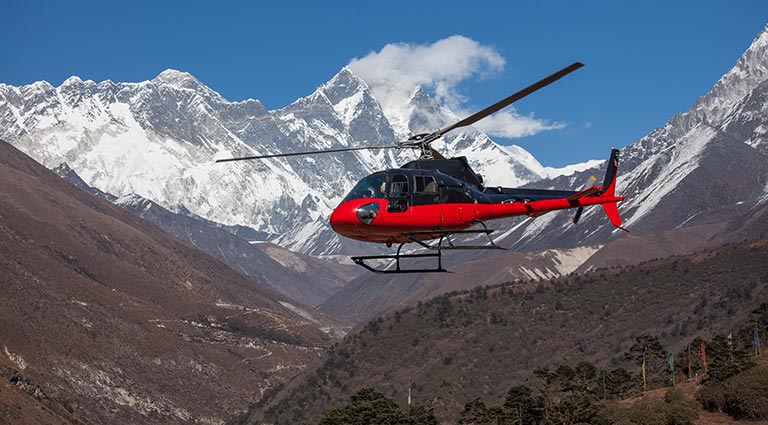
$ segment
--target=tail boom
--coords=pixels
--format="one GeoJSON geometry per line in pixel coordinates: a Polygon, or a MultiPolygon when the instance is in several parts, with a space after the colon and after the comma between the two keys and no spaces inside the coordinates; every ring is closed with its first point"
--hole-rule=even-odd
{"type": "Polygon", "coordinates": [[[612,149],[602,186],[593,186],[563,198],[536,200],[538,201],[506,203],[485,205],[478,205],[480,212],[478,219],[482,220],[524,215],[531,217],[537,217],[551,211],[575,208],[581,208],[593,205],[601,205],[612,224],[619,229],[627,231],[622,225],[622,220],[619,213],[617,203],[623,201],[625,197],[615,196],[618,169],[619,149],[612,149]]]}
{"type": "MultiPolygon", "coordinates": [[[[478,204],[474,206],[479,212],[477,219],[482,220],[498,219],[502,218],[525,215],[535,217],[548,212],[567,209],[596,205],[601,204],[605,206],[611,204],[615,207],[617,202],[621,202],[624,198],[623,197],[609,196],[602,195],[600,196],[590,196],[573,199],[564,198],[543,200],[528,202],[520,202],[497,204],[478,204]]],[[[615,213],[619,214],[617,208],[615,213]]],[[[621,224],[620,218],[618,223],[621,224]]]]}

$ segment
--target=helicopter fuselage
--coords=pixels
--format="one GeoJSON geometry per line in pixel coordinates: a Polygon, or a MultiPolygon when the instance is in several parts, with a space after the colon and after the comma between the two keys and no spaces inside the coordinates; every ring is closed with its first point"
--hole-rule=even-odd
{"type": "Polygon", "coordinates": [[[595,195],[602,187],[597,186],[593,192],[582,196],[576,191],[546,190],[496,187],[490,188],[482,186],[482,178],[471,170],[464,157],[435,161],[415,161],[397,169],[391,169],[375,173],[361,180],[333,212],[330,218],[330,223],[335,232],[349,238],[369,242],[391,244],[420,240],[436,239],[446,232],[463,230],[485,221],[516,216],[528,216],[535,217],[550,211],[619,202],[624,198],[613,196],[612,192],[595,195]]]}

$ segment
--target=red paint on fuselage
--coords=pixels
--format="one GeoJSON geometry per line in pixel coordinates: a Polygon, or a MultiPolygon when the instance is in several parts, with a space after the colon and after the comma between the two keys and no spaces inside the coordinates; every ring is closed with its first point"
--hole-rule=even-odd
{"type": "MultiPolygon", "coordinates": [[[[550,211],[623,201],[624,197],[606,196],[597,196],[569,200],[565,198],[543,200],[528,202],[515,202],[490,204],[474,203],[453,203],[410,206],[403,212],[391,212],[387,211],[388,199],[363,198],[342,202],[333,212],[330,218],[331,227],[338,233],[349,238],[368,242],[392,244],[410,241],[405,234],[410,232],[443,231],[463,230],[473,226],[479,221],[484,221],[524,215],[536,215],[550,211]],[[356,211],[359,207],[376,202],[379,206],[379,212],[370,224],[365,224],[358,219],[356,211]]],[[[435,239],[430,234],[424,234],[419,239],[435,239]]]]}

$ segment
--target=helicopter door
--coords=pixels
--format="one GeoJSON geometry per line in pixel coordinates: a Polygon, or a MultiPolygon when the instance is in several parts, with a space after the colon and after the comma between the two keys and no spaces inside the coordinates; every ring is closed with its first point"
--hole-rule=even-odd
{"type": "Polygon", "coordinates": [[[388,212],[395,213],[406,212],[411,204],[411,191],[408,176],[401,174],[396,174],[391,177],[388,194],[388,212]]]}

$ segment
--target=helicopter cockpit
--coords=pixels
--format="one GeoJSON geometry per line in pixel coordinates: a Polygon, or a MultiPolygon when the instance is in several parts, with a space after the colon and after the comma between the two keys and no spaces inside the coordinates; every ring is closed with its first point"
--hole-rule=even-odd
{"type": "Polygon", "coordinates": [[[344,202],[362,198],[385,199],[389,201],[388,208],[389,212],[404,212],[409,206],[426,205],[441,203],[476,203],[475,199],[480,198],[483,202],[485,197],[472,186],[454,178],[433,170],[394,169],[373,174],[363,179],[357,183],[345,198],[344,202]]]}
{"type": "Polygon", "coordinates": [[[345,202],[356,199],[367,198],[384,198],[385,196],[387,177],[386,173],[376,173],[366,177],[357,183],[344,199],[345,202]]]}

